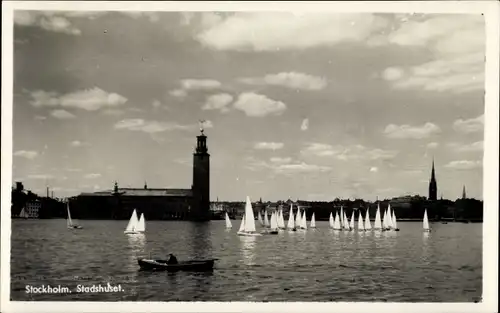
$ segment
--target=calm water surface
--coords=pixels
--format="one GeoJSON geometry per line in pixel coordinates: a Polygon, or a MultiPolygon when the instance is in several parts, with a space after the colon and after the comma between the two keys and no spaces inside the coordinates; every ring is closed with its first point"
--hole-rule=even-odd
{"type": "Polygon", "coordinates": [[[317,229],[291,233],[285,231],[276,236],[242,237],[235,235],[240,221],[233,221],[233,230],[225,230],[224,221],[212,221],[206,224],[197,224],[188,222],[148,221],[146,234],[142,237],[130,237],[122,233],[128,221],[81,221],[84,230],[67,230],[65,220],[13,220],[11,260],[11,300],[35,300],[66,301],[70,300],[119,301],[338,301],[471,302],[482,297],[482,224],[439,223],[431,224],[433,232],[425,235],[419,222],[398,222],[401,232],[338,232],[328,229],[328,222],[317,222],[317,229]],[[175,273],[138,271],[137,257],[150,255],[164,259],[168,253],[174,253],[180,261],[193,258],[218,258],[213,273],[175,273]],[[76,285],[108,284],[120,284],[125,291],[109,293],[76,293],[76,285]],[[74,292],[63,294],[26,294],[25,285],[39,286],[45,285],[70,287],[74,292]]]}

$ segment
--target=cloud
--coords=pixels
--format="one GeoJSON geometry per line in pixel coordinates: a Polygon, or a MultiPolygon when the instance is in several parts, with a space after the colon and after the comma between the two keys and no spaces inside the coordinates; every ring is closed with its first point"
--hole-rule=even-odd
{"type": "Polygon", "coordinates": [[[292,89],[313,90],[320,90],[326,87],[327,84],[326,79],[319,77],[301,73],[295,72],[283,72],[276,74],[270,74],[260,78],[240,78],[239,81],[243,83],[254,85],[267,85],[280,86],[287,87],[292,89]]]}
{"type": "Polygon", "coordinates": [[[195,129],[196,125],[182,125],[171,122],[147,121],[143,119],[137,118],[131,119],[125,119],[118,122],[114,125],[114,129],[124,129],[134,131],[140,131],[152,134],[153,133],[176,130],[190,130],[195,129]]]}
{"type": "Polygon", "coordinates": [[[173,96],[178,98],[182,98],[186,96],[187,96],[187,94],[186,90],[182,89],[177,89],[169,91],[169,94],[173,96]]]}
{"type": "Polygon", "coordinates": [[[454,130],[461,133],[468,133],[479,132],[483,131],[484,127],[484,114],[475,118],[467,119],[468,120],[459,119],[454,122],[453,125],[454,130]]]}
{"type": "Polygon", "coordinates": [[[438,147],[439,145],[439,143],[435,142],[431,142],[427,144],[427,148],[432,149],[434,149],[438,147]]]}
{"type": "Polygon", "coordinates": [[[272,163],[286,164],[292,162],[292,159],[289,157],[281,158],[283,157],[274,157],[270,158],[270,160],[272,163]]]}
{"type": "Polygon", "coordinates": [[[50,115],[58,119],[73,119],[77,117],[73,114],[65,110],[61,110],[60,109],[56,110],[53,110],[50,115]]]}
{"type": "Polygon", "coordinates": [[[398,45],[404,47],[425,49],[432,59],[428,62],[410,67],[401,67],[395,66],[385,69],[382,74],[383,78],[391,83],[395,89],[407,89],[414,88],[432,91],[447,91],[460,93],[484,89],[485,43],[485,26],[484,19],[481,15],[463,14],[449,14],[445,15],[430,15],[425,18],[406,18],[407,21],[400,23],[391,33],[373,38],[368,42],[373,45],[398,45]]]}
{"type": "Polygon", "coordinates": [[[29,176],[28,174],[28,179],[39,180],[47,180],[54,179],[56,178],[52,175],[48,174],[30,174],[29,176]]]}
{"type": "Polygon", "coordinates": [[[281,149],[284,147],[284,143],[272,142],[258,142],[260,143],[256,143],[254,146],[255,149],[266,150],[276,150],[281,149]]]}
{"type": "Polygon", "coordinates": [[[293,161],[290,157],[285,158],[275,157],[270,159],[272,162],[261,161],[263,160],[258,160],[253,157],[248,157],[245,159],[246,167],[252,171],[263,170],[270,170],[278,174],[308,173],[309,172],[326,172],[331,170],[331,168],[327,166],[322,166],[313,164],[309,164],[304,162],[298,161],[293,161]]]}
{"type": "Polygon", "coordinates": [[[106,109],[102,111],[102,114],[105,115],[114,116],[118,116],[124,114],[124,111],[117,109],[106,109]]]}
{"type": "Polygon", "coordinates": [[[483,151],[484,147],[484,142],[482,141],[478,141],[470,144],[462,144],[452,143],[448,145],[456,150],[456,151],[461,152],[476,152],[483,151]]]}
{"type": "Polygon", "coordinates": [[[81,35],[81,30],[73,26],[68,19],[61,14],[56,14],[55,12],[41,11],[30,11],[16,10],[14,13],[14,24],[21,26],[29,26],[38,27],[48,31],[68,34],[71,35],[81,35]]]}
{"type": "Polygon", "coordinates": [[[102,175],[98,173],[91,173],[84,175],[84,178],[87,179],[93,179],[101,177],[102,175]]]}
{"type": "Polygon", "coordinates": [[[376,167],[371,167],[369,171],[374,173],[378,172],[378,168],[376,167]]]}
{"type": "Polygon", "coordinates": [[[40,90],[31,92],[32,99],[31,104],[35,107],[54,107],[58,106],[66,108],[76,108],[91,111],[95,111],[105,107],[117,107],[127,102],[127,98],[115,93],[108,93],[96,87],[95,88],[77,91],[72,93],[61,95],[55,92],[48,92],[40,90]]]}
{"type": "Polygon", "coordinates": [[[420,139],[427,138],[434,134],[440,133],[441,129],[436,125],[432,123],[428,122],[421,126],[400,125],[390,124],[385,128],[384,133],[388,138],[401,139],[420,139]]]}
{"type": "Polygon", "coordinates": [[[206,101],[202,108],[204,110],[219,110],[224,113],[229,111],[228,105],[233,101],[233,96],[229,95],[231,94],[221,93],[223,94],[219,94],[208,96],[206,101]]]}
{"type": "Polygon", "coordinates": [[[222,85],[219,81],[210,79],[183,79],[185,80],[181,80],[181,85],[183,89],[188,90],[210,90],[220,88],[222,85]]]}
{"type": "Polygon", "coordinates": [[[160,105],[162,105],[160,101],[155,99],[154,101],[153,99],[152,105],[154,108],[158,108],[162,106],[160,105]]]}
{"type": "Polygon", "coordinates": [[[334,146],[328,144],[318,143],[310,143],[299,152],[305,156],[328,157],[333,157],[339,160],[363,160],[361,159],[370,160],[387,160],[395,158],[398,152],[393,150],[373,149],[368,148],[361,145],[343,146],[340,145],[334,146]]]}
{"type": "Polygon", "coordinates": [[[308,130],[309,126],[309,119],[305,118],[307,119],[305,119],[302,121],[300,129],[303,131],[304,131],[308,130]]]}
{"type": "Polygon", "coordinates": [[[47,119],[48,118],[44,116],[40,116],[38,115],[33,118],[38,121],[42,121],[47,119]]]}
{"type": "Polygon", "coordinates": [[[331,167],[312,164],[308,164],[304,162],[299,162],[301,163],[285,164],[281,164],[274,168],[274,171],[278,173],[282,173],[313,172],[326,172],[331,170],[331,167]]]}
{"type": "Polygon", "coordinates": [[[452,161],[445,165],[446,169],[447,168],[458,170],[467,170],[481,168],[482,166],[482,162],[480,161],[460,160],[456,160],[458,161],[452,161]]]}
{"type": "Polygon", "coordinates": [[[35,158],[39,155],[37,151],[19,150],[15,152],[14,151],[13,155],[19,157],[25,158],[30,160],[35,158]]]}
{"type": "Polygon", "coordinates": [[[82,142],[77,140],[73,141],[70,144],[71,147],[78,147],[87,146],[90,144],[82,142]]]}
{"type": "Polygon", "coordinates": [[[69,172],[80,172],[83,170],[79,168],[66,168],[65,170],[69,172]]]}
{"type": "Polygon", "coordinates": [[[283,102],[279,101],[273,100],[263,95],[258,94],[251,92],[247,92],[239,95],[238,100],[232,105],[237,109],[243,111],[247,116],[254,117],[262,117],[273,114],[274,115],[280,115],[285,111],[287,107],[283,102]]]}
{"type": "MultiPolygon", "coordinates": [[[[387,26],[387,19],[373,14],[349,14],[315,13],[299,14],[279,12],[268,12],[264,13],[256,12],[239,12],[239,13],[223,16],[218,16],[210,19],[210,23],[205,23],[194,37],[203,44],[213,49],[220,50],[255,51],[276,51],[311,48],[322,46],[329,46],[349,41],[363,42],[373,33],[387,26]]],[[[207,19],[211,16],[205,14],[198,18],[207,19]]]]}

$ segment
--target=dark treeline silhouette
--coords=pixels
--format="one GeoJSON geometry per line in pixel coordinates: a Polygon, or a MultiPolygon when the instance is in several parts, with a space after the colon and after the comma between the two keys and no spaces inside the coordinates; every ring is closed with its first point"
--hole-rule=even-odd
{"type": "Polygon", "coordinates": [[[38,213],[39,214],[38,218],[42,219],[53,218],[66,218],[66,208],[65,203],[63,203],[61,199],[46,197],[41,197],[34,193],[28,190],[24,190],[23,183],[16,183],[16,186],[12,188],[11,195],[11,217],[17,217],[28,202],[40,200],[41,206],[38,213]]]}

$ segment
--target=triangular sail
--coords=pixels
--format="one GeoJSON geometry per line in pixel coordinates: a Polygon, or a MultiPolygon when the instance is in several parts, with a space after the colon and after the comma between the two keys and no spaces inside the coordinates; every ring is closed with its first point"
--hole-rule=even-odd
{"type": "Polygon", "coordinates": [[[297,212],[295,216],[295,225],[296,227],[300,227],[301,225],[301,218],[300,207],[297,207],[297,212]]]}
{"type": "Polygon", "coordinates": [[[340,230],[342,229],[341,224],[341,219],[337,210],[336,214],[333,227],[336,230],[340,230]]]}
{"type": "Polygon", "coordinates": [[[240,225],[238,232],[243,232],[245,228],[245,215],[243,215],[240,225]]]}
{"type": "Polygon", "coordinates": [[[134,209],[131,217],[125,231],[127,232],[131,232],[136,231],[137,226],[138,222],[137,213],[136,214],[136,209],[134,209]]]}
{"type": "Polygon", "coordinates": [[[136,230],[139,232],[145,232],[145,218],[143,213],[142,212],[138,222],[136,230]]]}
{"type": "Polygon", "coordinates": [[[365,220],[365,230],[371,230],[372,227],[371,226],[370,218],[369,213],[369,208],[366,209],[365,220]]]}
{"type": "Polygon", "coordinates": [[[388,228],[387,213],[387,208],[383,216],[382,223],[383,228],[386,229],[388,228]]]}
{"type": "Polygon", "coordinates": [[[288,229],[292,229],[295,228],[294,216],[293,209],[293,204],[290,205],[289,217],[288,221],[287,226],[288,229]]]}
{"type": "Polygon", "coordinates": [[[333,217],[333,213],[331,211],[329,218],[329,224],[330,228],[334,228],[334,226],[335,222],[333,217]]]}
{"type": "Polygon", "coordinates": [[[380,208],[380,207],[378,203],[377,208],[376,215],[374,225],[374,229],[378,230],[382,228],[380,208]]]}
{"type": "Polygon", "coordinates": [[[283,214],[283,210],[284,209],[280,208],[279,213],[279,220],[278,227],[284,229],[285,227],[285,223],[283,214]]]}
{"type": "MultiPolygon", "coordinates": [[[[250,200],[251,199],[247,196],[246,200],[245,213],[245,227],[244,231],[247,232],[255,232],[256,230],[255,223],[255,219],[252,206],[250,200]]],[[[267,217],[267,210],[266,212],[266,219],[267,217]]]]}
{"type": "Polygon", "coordinates": [[[232,224],[227,212],[225,214],[225,221],[226,227],[227,229],[231,229],[232,228],[232,224]]]}
{"type": "Polygon", "coordinates": [[[270,222],[270,227],[273,231],[274,230],[278,229],[277,217],[277,213],[275,212],[274,211],[271,215],[270,222]]]}
{"type": "Polygon", "coordinates": [[[390,204],[388,204],[388,210],[387,208],[388,213],[388,217],[387,220],[388,224],[388,228],[393,228],[392,214],[390,204]]]}
{"type": "Polygon", "coordinates": [[[423,223],[423,228],[424,230],[428,230],[430,229],[428,219],[427,211],[426,208],[424,212],[423,223]]]}
{"type": "Polygon", "coordinates": [[[358,230],[364,230],[364,224],[362,215],[360,210],[359,209],[358,225],[358,230]]]}
{"type": "Polygon", "coordinates": [[[19,217],[26,218],[28,217],[28,215],[23,207],[19,215],[19,217]]]}
{"type": "Polygon", "coordinates": [[[264,224],[261,213],[262,212],[258,211],[258,220],[261,226],[264,226],[264,224]]]}
{"type": "Polygon", "coordinates": [[[264,226],[266,227],[270,227],[270,221],[269,223],[267,208],[264,213],[264,226]]]}
{"type": "Polygon", "coordinates": [[[344,217],[343,207],[341,205],[340,212],[340,224],[342,228],[345,228],[345,224],[344,217]]]}
{"type": "Polygon", "coordinates": [[[349,227],[350,229],[354,229],[354,221],[355,215],[353,210],[351,217],[349,227]]]}
{"type": "Polygon", "coordinates": [[[312,228],[316,228],[315,221],[315,214],[313,211],[311,218],[310,227],[312,228]]]}
{"type": "Polygon", "coordinates": [[[399,228],[397,226],[397,222],[395,212],[395,210],[393,210],[392,213],[392,225],[395,229],[399,228]]]}
{"type": "Polygon", "coordinates": [[[307,225],[306,214],[305,210],[303,210],[301,221],[301,228],[306,229],[307,229],[307,225]]]}
{"type": "Polygon", "coordinates": [[[72,227],[73,226],[73,222],[72,221],[69,207],[69,203],[67,203],[67,225],[68,227],[72,227]]]}

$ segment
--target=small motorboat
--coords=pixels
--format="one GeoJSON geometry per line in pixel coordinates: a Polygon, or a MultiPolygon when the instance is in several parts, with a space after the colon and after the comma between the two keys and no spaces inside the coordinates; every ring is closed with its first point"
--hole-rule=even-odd
{"type": "Polygon", "coordinates": [[[179,262],[176,264],[167,264],[167,260],[158,260],[141,258],[137,260],[141,270],[158,271],[166,271],[170,272],[183,271],[199,271],[197,272],[206,271],[212,271],[216,259],[198,260],[192,260],[179,262]]]}

